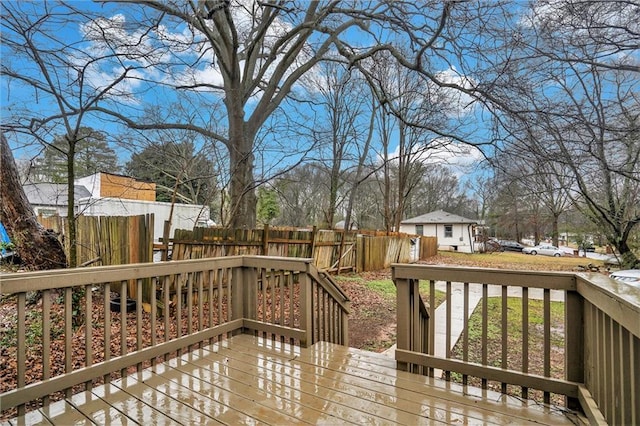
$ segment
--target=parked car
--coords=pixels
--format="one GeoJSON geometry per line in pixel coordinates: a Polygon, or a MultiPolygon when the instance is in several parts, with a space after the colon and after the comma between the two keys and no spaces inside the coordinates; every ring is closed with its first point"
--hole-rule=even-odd
{"type": "Polygon", "coordinates": [[[630,270],[623,270],[612,272],[609,276],[614,279],[621,282],[640,288],[640,269],[632,269],[630,270]]]}
{"type": "Polygon", "coordinates": [[[521,244],[515,241],[504,240],[500,240],[499,243],[502,251],[513,251],[520,252],[524,249],[524,245],[521,244]]]}
{"type": "Polygon", "coordinates": [[[564,255],[564,252],[557,247],[549,244],[542,244],[536,246],[530,247],[526,247],[521,251],[526,254],[536,255],[538,254],[550,256],[559,257],[564,255]]]}
{"type": "Polygon", "coordinates": [[[579,247],[579,250],[581,250],[585,252],[595,252],[595,248],[592,244],[588,244],[588,243],[579,247]]]}

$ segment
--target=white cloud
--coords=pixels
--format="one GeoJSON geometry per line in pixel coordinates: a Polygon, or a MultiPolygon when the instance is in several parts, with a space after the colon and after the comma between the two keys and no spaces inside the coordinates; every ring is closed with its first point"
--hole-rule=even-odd
{"type": "MultiPolygon", "coordinates": [[[[427,144],[414,147],[412,157],[414,161],[419,161],[426,165],[433,164],[448,167],[455,175],[459,177],[469,172],[469,170],[477,165],[484,159],[483,155],[479,149],[471,145],[455,142],[443,138],[434,139],[427,144]]],[[[397,159],[399,155],[399,146],[388,156],[393,159],[397,159]]]]}
{"type": "MultiPolygon", "coordinates": [[[[445,87],[439,87],[432,83],[434,93],[438,96],[440,104],[446,105],[446,109],[445,114],[450,118],[455,117],[459,118],[472,113],[474,103],[472,97],[462,91],[455,88],[445,87]]],[[[453,84],[465,89],[472,89],[473,83],[468,77],[461,74],[453,66],[448,69],[440,72],[435,76],[445,84],[453,84]]]]}
{"type": "MultiPolygon", "coordinates": [[[[222,86],[223,78],[205,36],[194,28],[186,25],[180,25],[173,29],[164,24],[152,29],[132,27],[123,14],[116,14],[110,17],[100,18],[86,23],[80,26],[80,32],[88,43],[86,50],[87,56],[76,58],[79,65],[86,65],[89,57],[101,57],[105,59],[98,64],[89,66],[87,75],[94,88],[104,87],[122,75],[127,66],[137,69],[133,79],[125,79],[117,86],[117,94],[126,96],[130,101],[134,94],[132,90],[141,86],[140,80],[158,81],[169,86],[191,86],[196,90],[208,91],[212,89],[198,86],[205,85],[222,86]]],[[[260,16],[260,4],[252,0],[241,0],[232,3],[230,8],[241,43],[255,36],[255,16],[260,16]]],[[[290,23],[277,19],[267,29],[262,47],[263,53],[258,60],[257,70],[279,39],[291,29],[290,23]]],[[[263,75],[264,80],[268,79],[279,62],[277,58],[263,75]]],[[[240,61],[240,71],[244,72],[244,62],[240,61]]],[[[291,44],[297,42],[295,37],[287,42],[291,44]]],[[[297,62],[306,60],[303,54],[297,62]]],[[[255,93],[253,100],[259,97],[261,93],[255,93]]]]}

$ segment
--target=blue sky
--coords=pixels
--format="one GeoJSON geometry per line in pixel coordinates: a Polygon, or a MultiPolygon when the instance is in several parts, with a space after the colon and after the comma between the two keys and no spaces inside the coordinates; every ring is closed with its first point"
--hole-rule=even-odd
{"type": "MultiPolygon", "coordinates": [[[[154,106],[169,120],[182,113],[199,120],[199,108],[211,108],[221,100],[216,93],[204,94],[205,107],[189,102],[201,101],[193,96],[180,99],[185,111],[166,107],[178,101],[176,92],[149,80],[171,83],[196,81],[219,82],[220,78],[214,64],[207,60],[199,61],[196,67],[179,66],[172,69],[174,73],[163,72],[157,68],[145,68],[148,64],[138,59],[131,59],[122,64],[106,59],[90,65],[86,77],[89,88],[99,89],[118,77],[122,71],[122,65],[137,67],[131,72],[135,79],[128,79],[118,85],[119,111],[130,117],[142,115],[147,107],[154,106]]],[[[80,2],[70,4],[89,11],[99,11],[103,18],[119,23],[112,31],[112,39],[131,39],[136,49],[167,55],[169,53],[155,50],[157,37],[173,43],[171,58],[187,63],[195,60],[203,52],[190,49],[180,51],[181,43],[192,36],[186,25],[160,26],[146,34],[144,28],[127,26],[131,19],[121,12],[130,10],[119,5],[80,2]]],[[[34,91],[21,85],[15,80],[2,76],[0,82],[2,97],[2,119],[4,124],[14,113],[25,110],[24,117],[31,113],[42,116],[57,112],[56,100],[42,91],[34,91]]],[[[86,59],[84,54],[101,54],[105,52],[104,46],[80,38],[91,34],[93,26],[76,16],[73,22],[55,29],[52,35],[64,42],[73,41],[78,64],[86,59]]],[[[488,137],[483,125],[484,112],[476,107],[467,107],[471,103],[469,98],[462,96],[453,101],[461,106],[457,113],[467,121],[465,131],[473,141],[481,141],[488,137]]],[[[436,66],[445,80],[460,83],[464,77],[459,70],[474,66],[473,58],[465,58],[463,63],[450,58],[456,67],[435,58],[436,66]]],[[[87,116],[82,125],[104,130],[113,140],[126,132],[122,126],[102,117],[87,116]]],[[[15,150],[14,155],[19,158],[34,156],[41,150],[40,146],[21,136],[9,134],[9,142],[15,150]]],[[[458,149],[450,153],[441,153],[435,157],[467,166],[479,162],[480,156],[471,149],[458,149]]],[[[297,157],[293,148],[283,154],[275,155],[276,150],[267,150],[268,168],[294,161],[297,157]]],[[[3,60],[15,68],[28,72],[32,69],[33,63],[16,58],[3,43],[1,49],[3,60]]],[[[209,120],[223,132],[224,116],[222,112],[212,114],[206,109],[201,119],[209,120]]],[[[266,141],[277,146],[283,139],[293,141],[291,132],[277,133],[266,136],[266,141]]],[[[308,124],[304,116],[311,116],[313,111],[303,104],[297,104],[297,114],[292,115],[301,123],[308,124]]],[[[22,8],[34,17],[41,13],[44,3],[21,3],[22,8]]],[[[61,67],[56,71],[62,84],[73,80],[74,75],[61,67]]],[[[128,159],[129,153],[125,148],[118,148],[123,162],[128,159]]],[[[64,129],[58,126],[51,129],[49,136],[63,133],[64,129]]],[[[52,47],[51,40],[41,39],[43,46],[52,47]]],[[[468,169],[457,169],[459,176],[468,173],[468,169]]],[[[285,30],[287,24],[283,21],[280,29],[285,30]]],[[[307,143],[301,139],[296,141],[301,145],[307,143]]],[[[100,102],[109,106],[108,99],[100,102]]],[[[362,39],[363,45],[372,42],[362,39]]],[[[249,114],[252,103],[246,108],[249,114]]]]}

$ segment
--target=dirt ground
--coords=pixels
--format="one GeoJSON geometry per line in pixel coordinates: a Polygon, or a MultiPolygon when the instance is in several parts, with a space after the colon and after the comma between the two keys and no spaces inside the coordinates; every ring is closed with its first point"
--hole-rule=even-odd
{"type": "Polygon", "coordinates": [[[396,339],[396,298],[385,297],[379,293],[368,288],[363,281],[391,279],[391,271],[387,269],[382,271],[364,273],[359,276],[364,280],[342,280],[338,278],[339,283],[351,300],[351,311],[349,315],[349,345],[353,347],[378,352],[382,352],[394,344],[396,339]]]}

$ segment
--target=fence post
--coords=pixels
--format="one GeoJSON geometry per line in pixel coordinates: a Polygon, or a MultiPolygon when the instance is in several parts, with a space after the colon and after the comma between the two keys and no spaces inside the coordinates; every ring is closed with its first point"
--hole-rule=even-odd
{"type": "Polygon", "coordinates": [[[253,319],[254,321],[257,317],[256,305],[257,307],[257,276],[258,276],[256,268],[252,267],[242,267],[242,280],[244,288],[243,309],[244,318],[253,319]]]}
{"type": "Polygon", "coordinates": [[[312,229],[311,241],[310,250],[310,255],[309,257],[314,259],[314,264],[316,265],[318,264],[316,256],[316,248],[317,230],[318,232],[317,226],[314,225],[312,229]]]}
{"type": "Polygon", "coordinates": [[[268,256],[268,248],[269,240],[268,236],[269,232],[269,226],[268,224],[264,224],[263,231],[262,253],[262,255],[267,256],[268,256]]]}
{"type": "MultiPolygon", "coordinates": [[[[348,314],[344,311],[341,310],[341,332],[342,336],[341,343],[342,345],[347,346],[349,345],[349,335],[348,318],[348,314]]],[[[350,307],[350,302],[347,302],[347,307],[350,307]]]]}
{"type": "Polygon", "coordinates": [[[342,229],[344,230],[338,231],[338,235],[340,235],[340,244],[338,250],[338,257],[336,274],[340,276],[340,271],[341,267],[343,250],[344,250],[344,245],[346,234],[346,229],[342,229]]]}
{"type": "Polygon", "coordinates": [[[356,238],[355,266],[356,272],[359,273],[365,271],[364,265],[365,263],[364,236],[360,233],[356,238]]]}
{"type": "MultiPolygon", "coordinates": [[[[576,291],[566,291],[565,316],[565,370],[566,380],[580,383],[584,383],[584,305],[582,296],[576,291]]],[[[572,398],[566,397],[566,404],[567,408],[576,410],[580,408],[580,401],[576,398],[572,398]]]]}

